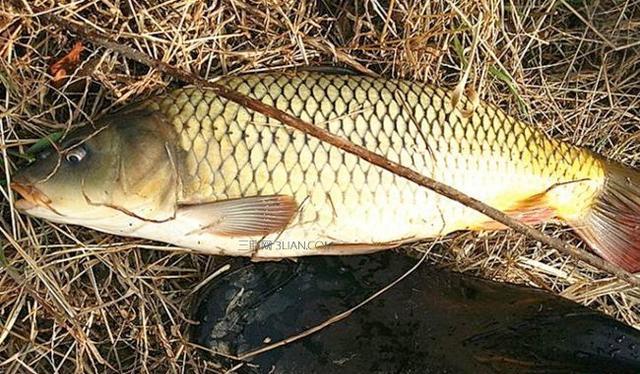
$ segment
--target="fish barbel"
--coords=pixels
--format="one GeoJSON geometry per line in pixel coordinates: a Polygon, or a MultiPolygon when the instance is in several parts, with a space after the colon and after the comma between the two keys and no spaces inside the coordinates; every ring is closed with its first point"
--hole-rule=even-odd
{"type": "MultiPolygon", "coordinates": [[[[114,234],[158,240],[212,254],[251,256],[265,258],[326,254],[355,254],[393,247],[403,243],[444,235],[459,230],[488,230],[502,228],[485,215],[256,112],[216,95],[212,90],[186,87],[138,102],[70,134],[57,150],[49,149],[38,156],[38,160],[16,175],[12,187],[24,197],[15,205],[28,214],[61,223],[78,224],[114,234]]],[[[566,222],[602,257],[629,270],[639,269],[640,179],[637,172],[589,151],[555,139],[484,102],[474,106],[464,97],[454,106],[451,93],[422,83],[362,76],[316,72],[258,73],[221,79],[219,83],[329,131],[414,170],[446,184],[530,224],[556,219],[566,222]]]]}

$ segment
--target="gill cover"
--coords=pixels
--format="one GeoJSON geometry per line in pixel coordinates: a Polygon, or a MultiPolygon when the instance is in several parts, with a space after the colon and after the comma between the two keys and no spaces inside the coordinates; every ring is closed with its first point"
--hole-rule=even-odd
{"type": "Polygon", "coordinates": [[[120,112],[107,117],[102,122],[106,124],[103,130],[106,136],[113,136],[116,140],[109,151],[113,156],[113,163],[110,168],[112,172],[111,178],[114,182],[110,188],[99,189],[94,186],[87,188],[90,182],[86,180],[82,181],[82,196],[90,205],[107,207],[145,221],[162,222],[175,218],[178,189],[178,180],[175,156],[175,148],[170,140],[174,136],[172,127],[161,114],[141,110],[125,112],[120,112]]]}

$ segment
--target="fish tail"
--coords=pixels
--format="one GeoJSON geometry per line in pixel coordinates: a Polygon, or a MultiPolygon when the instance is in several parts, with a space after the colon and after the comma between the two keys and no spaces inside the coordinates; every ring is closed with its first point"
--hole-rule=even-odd
{"type": "Polygon", "coordinates": [[[630,272],[640,271],[640,172],[612,161],[603,161],[604,179],[602,186],[594,195],[593,199],[584,213],[567,221],[586,243],[600,256],[606,260],[617,265],[630,272]]]}

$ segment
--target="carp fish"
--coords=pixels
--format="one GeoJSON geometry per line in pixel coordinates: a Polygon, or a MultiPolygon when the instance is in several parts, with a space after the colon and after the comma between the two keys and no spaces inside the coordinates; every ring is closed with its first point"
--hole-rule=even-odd
{"type": "MultiPolygon", "coordinates": [[[[69,133],[62,142],[40,153],[36,161],[14,175],[11,187],[23,197],[14,204],[23,213],[60,223],[80,225],[109,233],[164,242],[210,254],[275,258],[310,255],[335,255],[367,253],[461,230],[492,230],[504,228],[485,215],[252,110],[225,99],[204,88],[185,87],[131,104],[116,112],[69,133]]],[[[220,79],[219,83],[329,131],[414,170],[446,184],[532,225],[556,219],[569,224],[601,257],[631,271],[640,270],[640,178],[638,172],[587,150],[555,139],[486,102],[474,103],[463,97],[455,103],[450,92],[419,82],[313,71],[252,73],[220,79]]]]}

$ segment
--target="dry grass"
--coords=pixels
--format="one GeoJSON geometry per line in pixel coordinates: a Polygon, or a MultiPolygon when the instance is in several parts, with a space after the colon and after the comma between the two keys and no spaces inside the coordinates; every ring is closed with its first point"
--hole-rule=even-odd
{"type": "MultiPolygon", "coordinates": [[[[467,87],[473,88],[479,96],[537,124],[553,136],[595,149],[601,153],[633,165],[640,160],[637,136],[640,119],[640,0],[588,2],[579,0],[500,2],[496,0],[450,1],[388,1],[226,0],[212,3],[194,0],[171,0],[160,3],[131,0],[83,0],[54,5],[49,1],[28,2],[30,7],[43,7],[70,20],[109,34],[147,54],[207,77],[283,67],[333,63],[390,76],[426,81],[453,88],[465,75],[467,87]]],[[[70,50],[76,39],[0,1],[0,80],[6,89],[0,92],[0,149],[3,158],[0,191],[0,261],[0,371],[5,372],[203,372],[216,370],[200,359],[187,340],[192,290],[218,269],[223,260],[172,249],[168,246],[110,236],[81,228],[48,223],[19,216],[12,208],[7,183],[29,146],[44,135],[78,126],[137,97],[151,95],[177,83],[109,51],[86,44],[81,65],[61,88],[53,87],[48,66],[70,50]]],[[[467,234],[449,237],[429,255],[429,260],[441,265],[494,278],[543,287],[603,311],[640,328],[640,291],[515,234],[500,233],[482,236],[467,234]]],[[[578,240],[564,227],[551,226],[545,231],[577,244],[578,240]]]]}

